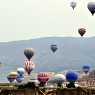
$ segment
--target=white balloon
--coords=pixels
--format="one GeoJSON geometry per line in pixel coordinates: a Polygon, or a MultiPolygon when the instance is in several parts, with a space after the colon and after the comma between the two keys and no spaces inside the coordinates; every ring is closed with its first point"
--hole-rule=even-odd
{"type": "Polygon", "coordinates": [[[55,83],[63,83],[66,79],[66,77],[62,74],[57,74],[51,78],[48,82],[55,83]]]}

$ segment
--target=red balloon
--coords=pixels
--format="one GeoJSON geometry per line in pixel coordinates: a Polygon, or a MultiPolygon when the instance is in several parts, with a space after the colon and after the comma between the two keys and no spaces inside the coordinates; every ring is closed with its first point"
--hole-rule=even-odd
{"type": "Polygon", "coordinates": [[[45,83],[49,80],[50,76],[50,74],[46,72],[42,72],[38,73],[37,77],[40,82],[44,82],[45,83]]]}
{"type": "Polygon", "coordinates": [[[79,28],[78,31],[78,33],[82,36],[86,33],[86,29],[84,28],[79,28]]]}

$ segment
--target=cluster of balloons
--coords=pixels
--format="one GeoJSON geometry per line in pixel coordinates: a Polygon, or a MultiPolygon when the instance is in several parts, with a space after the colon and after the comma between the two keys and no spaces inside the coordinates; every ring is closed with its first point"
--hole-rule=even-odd
{"type": "MultiPolygon", "coordinates": [[[[80,28],[79,27],[78,32],[81,37],[83,37],[86,32],[86,29],[84,28],[80,28]]],[[[50,48],[54,54],[56,52],[58,48],[56,44],[52,44],[51,43],[50,48]]]]}
{"type": "MultiPolygon", "coordinates": [[[[78,33],[79,33],[82,38],[86,32],[86,29],[84,28],[80,28],[78,29],[78,33]]],[[[50,47],[51,50],[54,54],[56,52],[58,48],[56,44],[51,44],[50,47]]]]}
{"type": "Polygon", "coordinates": [[[25,60],[25,66],[24,64],[25,71],[26,71],[29,76],[31,72],[35,67],[35,64],[31,61],[33,60],[31,60],[34,55],[34,50],[31,48],[26,48],[24,51],[24,55],[26,56],[27,60],[25,60]]]}
{"type": "MultiPolygon", "coordinates": [[[[66,85],[68,88],[72,88],[71,87],[75,88],[75,82],[77,81],[78,77],[78,73],[73,71],[69,71],[65,74],[67,75],[61,74],[55,74],[55,75],[51,77],[49,73],[47,72],[42,72],[38,73],[37,78],[37,79],[40,83],[40,86],[44,86],[47,82],[52,83],[56,83],[58,87],[62,87],[62,82],[63,84],[66,80],[70,83],[66,85]]],[[[89,71],[90,73],[90,66],[88,65],[84,65],[82,68],[83,71],[86,75],[89,71]]]]}
{"type": "Polygon", "coordinates": [[[20,83],[21,82],[24,80],[24,76],[25,70],[28,74],[29,76],[31,72],[35,67],[35,63],[34,65],[31,59],[34,55],[34,50],[31,48],[26,48],[24,51],[24,55],[26,56],[27,60],[25,60],[25,63],[24,68],[19,68],[18,67],[17,72],[13,72],[9,73],[9,76],[8,74],[7,78],[9,82],[14,82],[15,80],[20,83]]]}
{"type": "MultiPolygon", "coordinates": [[[[72,88],[70,87],[75,87],[75,82],[78,78],[78,77],[77,73],[72,71],[69,71],[65,74],[67,75],[59,74],[54,75],[56,76],[51,77],[50,73],[46,72],[41,72],[37,74],[37,80],[41,83],[38,85],[43,86],[48,82],[50,82],[57,83],[59,87],[61,87],[63,82],[66,80],[69,81],[69,84],[67,84],[67,87],[72,88]]],[[[13,72],[9,73],[9,76],[8,74],[7,78],[9,82],[14,82],[15,80],[19,83],[21,83],[24,79],[24,75],[25,71],[29,74],[30,74],[32,70],[33,70],[35,66],[32,62],[31,58],[33,57],[34,53],[33,49],[31,48],[27,48],[24,50],[24,54],[27,58],[26,62],[25,63],[25,67],[23,68],[19,68],[18,67],[17,72],[13,72]]],[[[90,66],[86,65],[85,64],[82,68],[84,73],[87,74],[89,72],[90,68],[90,66]]],[[[81,36],[83,36],[85,34],[86,30],[84,28],[80,28],[78,31],[81,36]]],[[[56,51],[58,48],[56,44],[52,44],[54,45],[51,45],[51,48],[52,52],[56,52],[56,51]]]]}
{"type": "MultiPolygon", "coordinates": [[[[36,80],[40,87],[46,86],[45,85],[47,82],[52,83],[56,83],[58,87],[63,87],[62,84],[66,81],[70,82],[66,85],[66,87],[71,88],[75,88],[76,87],[75,84],[76,80],[77,82],[78,77],[78,73],[77,73],[73,71],[69,71],[65,74],[67,75],[61,74],[55,74],[55,75],[51,77],[51,74],[48,72],[39,72],[37,75],[37,80],[36,80]]],[[[25,71],[24,68],[19,68],[18,67],[17,72],[13,72],[9,73],[9,75],[7,77],[8,81],[12,83],[13,82],[16,80],[19,84],[20,83],[24,80],[24,75],[25,71]]],[[[89,71],[90,73],[90,66],[88,65],[84,65],[82,68],[83,71],[86,75],[89,71]]]]}
{"type": "Polygon", "coordinates": [[[15,81],[15,80],[19,83],[21,83],[24,79],[24,71],[25,73],[24,68],[19,68],[18,67],[17,72],[10,72],[7,77],[8,81],[11,83],[15,81]]]}
{"type": "Polygon", "coordinates": [[[77,73],[72,71],[68,71],[66,74],[66,75],[61,74],[57,74],[51,77],[50,76],[47,71],[47,73],[45,72],[43,72],[39,73],[37,77],[40,83],[40,86],[44,86],[47,82],[52,83],[56,83],[58,87],[62,87],[62,83],[67,80],[68,82],[69,80],[69,84],[66,86],[70,88],[71,87],[75,87],[75,85],[74,85],[76,80],[78,79],[78,74],[77,73]]]}
{"type": "MultiPolygon", "coordinates": [[[[89,11],[90,11],[93,16],[95,12],[95,2],[88,2],[87,7],[89,11]]],[[[77,4],[75,1],[71,1],[73,2],[70,2],[70,5],[73,9],[74,10],[77,4]]]]}

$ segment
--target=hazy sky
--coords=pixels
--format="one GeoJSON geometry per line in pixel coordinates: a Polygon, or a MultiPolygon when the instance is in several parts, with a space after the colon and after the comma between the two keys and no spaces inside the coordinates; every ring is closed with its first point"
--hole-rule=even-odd
{"type": "Polygon", "coordinates": [[[87,8],[87,3],[90,1],[95,1],[95,0],[74,0],[77,1],[77,6],[73,12],[73,10],[70,6],[70,1],[72,0],[0,0],[0,42],[5,41],[22,40],[29,39],[37,37],[54,36],[70,36],[79,37],[79,35],[77,31],[79,27],[85,27],[87,31],[87,32],[85,35],[85,37],[91,36],[95,36],[95,16],[92,16],[88,9],[87,8]]]}

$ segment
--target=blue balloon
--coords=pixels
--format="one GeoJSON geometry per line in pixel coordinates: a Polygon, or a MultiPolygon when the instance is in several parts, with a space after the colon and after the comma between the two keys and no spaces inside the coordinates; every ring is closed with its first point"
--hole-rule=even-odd
{"type": "Polygon", "coordinates": [[[20,83],[24,80],[24,76],[18,75],[17,74],[16,81],[20,83]]]}
{"type": "Polygon", "coordinates": [[[66,79],[70,82],[75,82],[78,78],[78,76],[76,72],[70,71],[66,73],[66,79]]]}
{"type": "Polygon", "coordinates": [[[83,67],[83,71],[86,73],[88,73],[90,69],[90,66],[88,65],[84,65],[83,67]]]}

